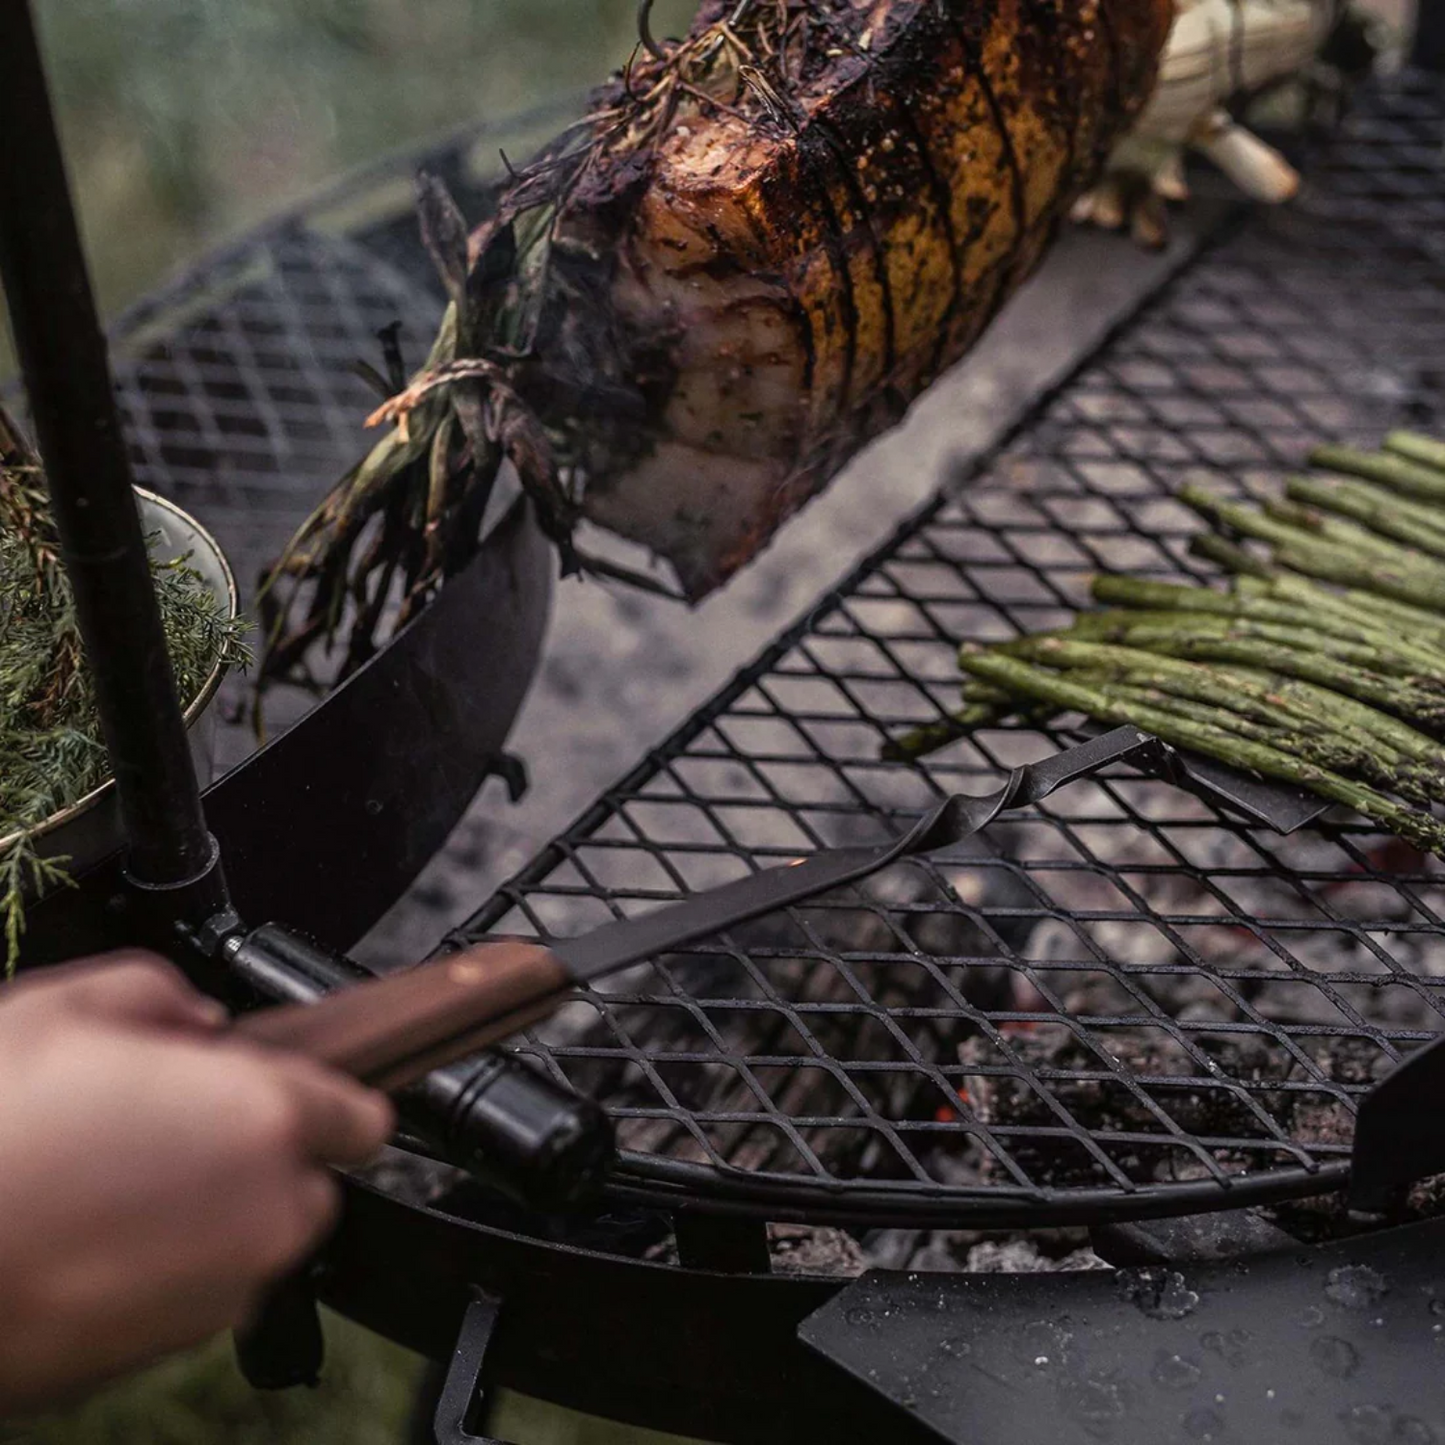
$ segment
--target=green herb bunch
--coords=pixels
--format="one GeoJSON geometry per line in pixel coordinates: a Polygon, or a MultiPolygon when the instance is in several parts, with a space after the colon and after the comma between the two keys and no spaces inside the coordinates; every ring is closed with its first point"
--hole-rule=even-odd
{"type": "MultiPolygon", "coordinates": [[[[26,897],[69,881],[64,858],[41,857],[34,831],[51,815],[72,805],[107,780],[110,770],[42,471],[38,459],[0,408],[0,911],[6,971],[14,971],[23,930],[26,897]]],[[[193,699],[218,663],[245,665],[244,622],[227,617],[224,605],[184,559],[168,562],[151,560],[179,697],[193,699]]]]}

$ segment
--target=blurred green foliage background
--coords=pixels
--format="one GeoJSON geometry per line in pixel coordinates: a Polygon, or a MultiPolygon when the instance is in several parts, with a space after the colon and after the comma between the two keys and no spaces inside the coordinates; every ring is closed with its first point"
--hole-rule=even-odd
{"type": "MultiPolygon", "coordinates": [[[[208,244],[254,223],[352,167],[483,116],[501,117],[591,85],[625,60],[634,38],[635,0],[34,0],[103,310],[111,313],[208,244]]],[[[691,0],[658,0],[655,27],[663,34],[686,29],[691,0]]]]}

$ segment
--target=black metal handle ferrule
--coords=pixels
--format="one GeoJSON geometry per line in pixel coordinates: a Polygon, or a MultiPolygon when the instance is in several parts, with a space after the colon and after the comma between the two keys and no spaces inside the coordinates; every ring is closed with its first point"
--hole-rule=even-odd
{"type": "MultiPolygon", "coordinates": [[[[606,1113],[593,1101],[570,1092],[511,1056],[489,1051],[437,1069],[395,1096],[403,1125],[429,1149],[516,1201],[550,1213],[575,1205],[594,1193],[607,1171],[614,1153],[614,1132],[606,1113]]],[[[373,976],[353,960],[325,949],[273,922],[230,938],[222,948],[231,971],[263,997],[303,1003],[373,976]]]]}
{"type": "Polygon", "coordinates": [[[611,1120],[596,1102],[562,1088],[513,1057],[490,1051],[435,1070],[400,1094],[397,1101],[402,1117],[454,1164],[527,1206],[553,1214],[579,1205],[593,1196],[606,1176],[616,1149],[611,1120]]]}

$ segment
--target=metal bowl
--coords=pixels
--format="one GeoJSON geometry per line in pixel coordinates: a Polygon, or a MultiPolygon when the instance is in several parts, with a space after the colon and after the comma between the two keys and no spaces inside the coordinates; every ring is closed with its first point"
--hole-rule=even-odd
{"type": "MultiPolygon", "coordinates": [[[[226,615],[233,618],[239,613],[239,596],[232,570],[216,540],[196,519],[169,500],[141,488],[136,488],[143,526],[148,535],[159,534],[152,552],[163,562],[184,557],[226,609],[226,615]]],[[[51,815],[34,830],[35,847],[40,856],[66,860],[67,870],[73,874],[84,872],[116,850],[122,841],[113,780],[108,780],[69,806],[51,815]]],[[[186,701],[184,715],[199,778],[203,784],[212,780],[216,695],[226,669],[218,663],[195,695],[186,701]]],[[[20,833],[0,837],[0,854],[15,843],[20,833]]]]}

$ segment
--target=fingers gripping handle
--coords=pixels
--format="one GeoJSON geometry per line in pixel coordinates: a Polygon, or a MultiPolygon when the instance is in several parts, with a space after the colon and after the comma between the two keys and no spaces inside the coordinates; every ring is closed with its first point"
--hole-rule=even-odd
{"type": "Polygon", "coordinates": [[[439,1064],[466,1055],[551,1012],[562,1001],[571,979],[563,964],[544,948],[518,942],[479,946],[406,971],[350,986],[314,1004],[287,1005],[246,1015],[236,1023],[237,1034],[253,1042],[301,1053],[357,1078],[392,1090],[409,1083],[439,1064]]]}

